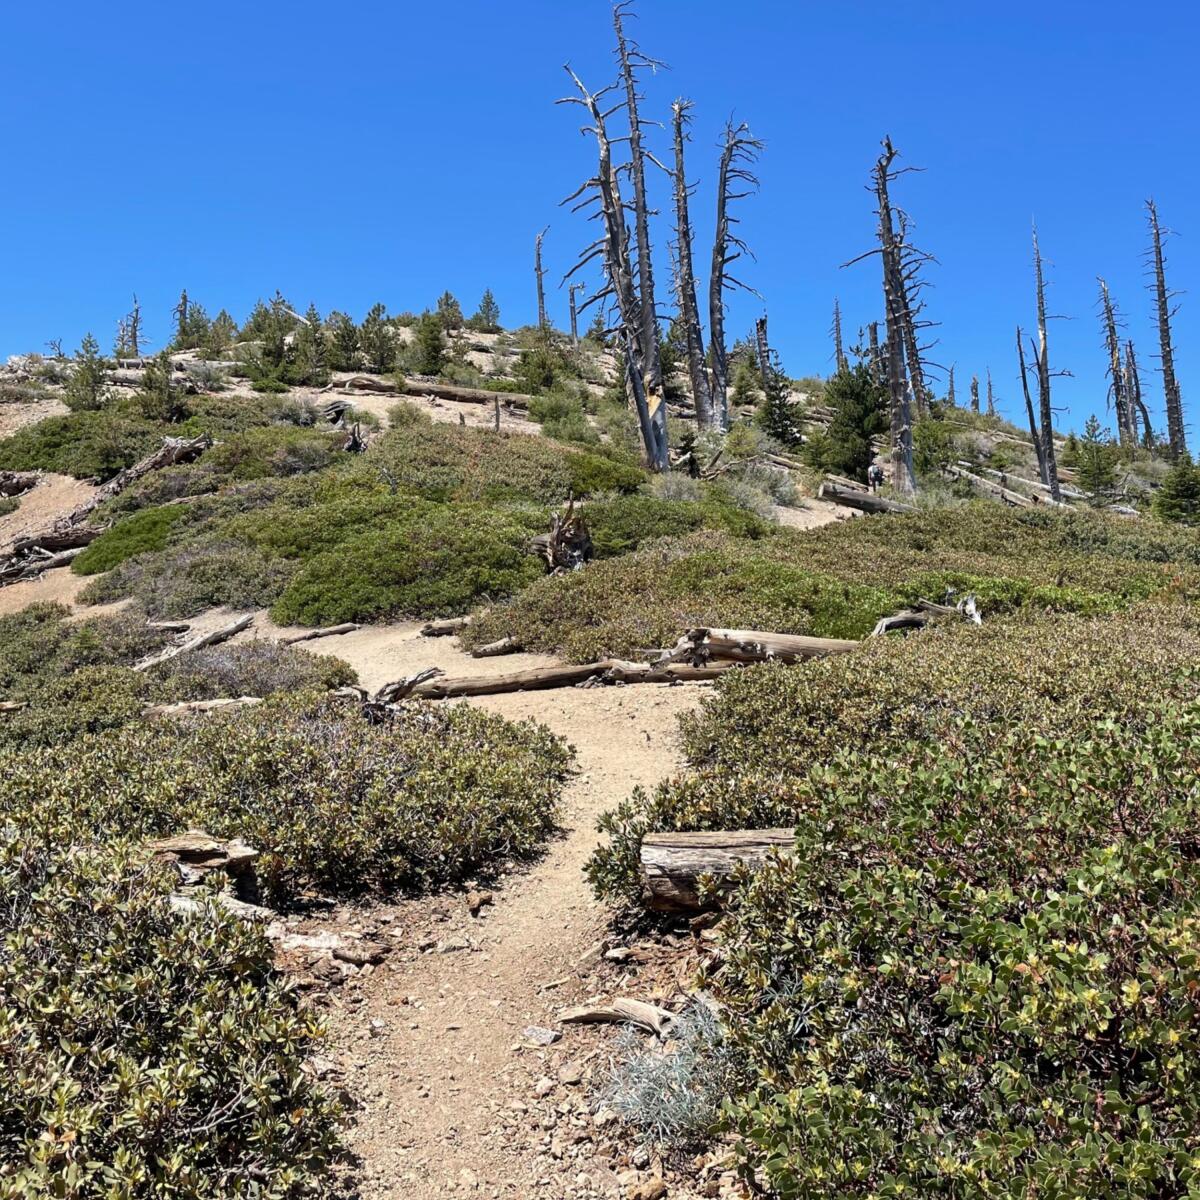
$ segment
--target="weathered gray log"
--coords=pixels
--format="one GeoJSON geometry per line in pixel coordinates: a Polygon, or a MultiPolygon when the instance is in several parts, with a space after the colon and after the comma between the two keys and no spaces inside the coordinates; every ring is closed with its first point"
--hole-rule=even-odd
{"type": "Polygon", "coordinates": [[[913,507],[869,492],[863,492],[842,487],[826,480],[818,490],[818,498],[843,506],[870,514],[901,513],[910,513],[914,511],[913,507]]]}
{"type": "Polygon", "coordinates": [[[637,1025],[661,1037],[667,1033],[675,1018],[670,1011],[650,1003],[624,998],[617,998],[607,1005],[582,1005],[561,1009],[558,1015],[559,1022],[566,1024],[612,1023],[627,1023],[637,1025]]]}
{"type": "Polygon", "coordinates": [[[471,651],[471,656],[475,658],[482,658],[500,656],[518,652],[523,649],[517,639],[512,637],[505,637],[498,640],[476,648],[471,651]]]}
{"type": "Polygon", "coordinates": [[[40,472],[26,472],[0,471],[0,497],[14,497],[20,495],[36,486],[41,477],[40,472]]]}
{"type": "Polygon", "coordinates": [[[785,634],[754,630],[712,629],[702,627],[689,630],[668,653],[664,661],[689,662],[695,665],[716,661],[757,662],[776,660],[789,663],[851,651],[860,644],[855,640],[820,638],[803,635],[785,634]]]}
{"type": "Polygon", "coordinates": [[[252,623],[254,618],[253,614],[248,614],[220,628],[200,634],[177,646],[171,647],[161,653],[139,663],[132,668],[136,671],[145,671],[181,655],[202,648],[218,644],[228,640],[249,627],[252,623]]]}
{"type": "Polygon", "coordinates": [[[721,888],[738,865],[760,866],[772,854],[791,855],[794,851],[795,834],[793,829],[777,828],[758,830],[680,833],[676,832],[649,833],[643,836],[639,856],[639,870],[643,901],[648,908],[658,912],[691,913],[718,906],[721,888]],[[712,886],[706,900],[701,898],[701,879],[707,879],[712,886]]]}
{"type": "Polygon", "coordinates": [[[466,616],[428,622],[423,625],[420,631],[421,635],[427,637],[439,637],[457,634],[471,624],[471,616],[466,616]]]}
{"type": "Polygon", "coordinates": [[[25,709],[27,706],[27,701],[0,701],[0,714],[7,714],[25,709]]]}
{"type": "Polygon", "coordinates": [[[959,467],[951,465],[943,469],[944,474],[951,479],[965,481],[982,494],[1016,507],[1031,507],[1039,503],[1045,503],[1055,505],[1063,503],[1050,498],[1045,500],[1024,495],[1005,487],[998,483],[993,483],[959,467]]]}
{"type": "Polygon", "coordinates": [[[279,639],[281,645],[292,645],[312,640],[334,636],[340,636],[360,629],[362,625],[351,622],[328,627],[315,629],[299,634],[286,637],[279,639]]]}

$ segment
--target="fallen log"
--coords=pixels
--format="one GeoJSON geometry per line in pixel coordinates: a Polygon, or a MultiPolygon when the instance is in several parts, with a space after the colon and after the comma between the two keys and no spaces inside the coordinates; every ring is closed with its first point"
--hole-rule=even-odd
{"type": "Polygon", "coordinates": [[[574,686],[594,681],[598,684],[613,683],[670,683],[712,680],[740,664],[731,661],[698,666],[685,663],[635,663],[611,658],[592,663],[531,669],[504,675],[436,679],[413,688],[410,694],[415,698],[436,699],[499,694],[574,686]]]}
{"type": "Polygon", "coordinates": [[[859,645],[858,641],[749,630],[695,628],[688,631],[660,662],[688,662],[698,665],[716,660],[745,663],[775,660],[789,663],[851,651],[859,645]]]}
{"type": "Polygon", "coordinates": [[[136,671],[145,671],[181,655],[192,651],[224,642],[248,628],[253,622],[253,613],[239,618],[227,625],[211,631],[197,635],[180,645],[169,648],[161,653],[139,663],[132,668],[136,671]]]}
{"type": "Polygon", "coordinates": [[[311,640],[334,636],[340,636],[360,629],[362,625],[351,622],[328,627],[315,629],[280,639],[280,645],[292,645],[311,640]]]}
{"type": "Polygon", "coordinates": [[[105,501],[114,497],[145,475],[156,470],[193,461],[213,445],[213,440],[209,435],[203,434],[193,438],[165,438],[158,449],[119,473],[101,487],[89,501],[75,510],[65,519],[69,523],[76,523],[105,501]]]}
{"type": "MultiPolygon", "coordinates": [[[[991,476],[995,476],[1003,482],[1007,480],[1016,483],[1047,493],[1051,492],[1049,486],[1039,481],[1008,472],[1002,472],[992,468],[979,468],[983,473],[991,476]]],[[[1083,500],[1087,498],[1085,493],[1076,490],[1068,487],[1064,487],[1060,484],[1060,493],[1066,498],[1083,500]]],[[[957,465],[961,467],[970,465],[964,464],[960,461],[957,465]]]]}
{"type": "MultiPolygon", "coordinates": [[[[107,373],[106,382],[117,387],[139,389],[145,387],[146,373],[139,369],[117,369],[107,373]]],[[[195,394],[199,390],[196,381],[184,371],[182,364],[176,364],[171,379],[171,390],[187,394],[195,394]]]]}
{"type": "Polygon", "coordinates": [[[760,865],[773,853],[790,854],[794,852],[795,833],[792,829],[777,828],[760,830],[679,833],[669,832],[645,834],[642,839],[639,861],[643,903],[654,911],[672,913],[698,912],[718,905],[720,888],[739,864],[760,865]],[[700,894],[702,877],[715,885],[705,901],[700,894]]]}
{"type": "Polygon", "coordinates": [[[1058,506],[1058,502],[1048,498],[1031,497],[1014,491],[998,483],[993,483],[959,467],[953,466],[945,466],[942,473],[952,480],[962,480],[969,483],[976,491],[1014,507],[1032,507],[1040,503],[1058,506]]]}
{"type": "Polygon", "coordinates": [[[915,511],[913,507],[872,493],[854,490],[826,481],[818,489],[817,498],[870,514],[897,513],[910,513],[915,511]]]}
{"type": "Polygon", "coordinates": [[[198,713],[202,714],[259,704],[263,701],[259,697],[244,696],[240,697],[178,702],[150,706],[142,711],[142,715],[147,718],[166,717],[198,713]]]}
{"type": "Polygon", "coordinates": [[[480,658],[500,656],[518,652],[523,649],[515,637],[505,637],[493,642],[476,648],[471,651],[471,657],[480,658]]]}
{"type": "Polygon", "coordinates": [[[824,478],[829,481],[840,487],[844,487],[852,491],[859,492],[869,493],[870,489],[866,484],[860,481],[832,473],[827,473],[824,478]]]}
{"type": "Polygon", "coordinates": [[[6,714],[22,710],[27,707],[27,701],[0,701],[0,714],[6,714]]]}
{"type": "Polygon", "coordinates": [[[423,625],[420,631],[421,635],[427,637],[439,637],[457,634],[471,624],[472,617],[466,616],[428,622],[423,625]]]}
{"type": "Polygon", "coordinates": [[[48,553],[37,549],[17,561],[4,565],[5,560],[0,560],[0,587],[36,578],[46,571],[66,566],[82,552],[82,546],[54,553],[48,553]]]}
{"type": "Polygon", "coordinates": [[[503,391],[472,388],[446,384],[435,381],[405,379],[399,382],[400,391],[406,395],[419,397],[430,396],[441,400],[464,403],[492,404],[498,399],[504,407],[526,410],[533,396],[503,391]]]}
{"type": "Polygon", "coordinates": [[[14,497],[20,495],[36,486],[41,477],[39,472],[26,472],[0,471],[0,497],[14,497]]]}
{"type": "Polygon", "coordinates": [[[675,1019],[674,1014],[659,1006],[631,999],[617,998],[609,1005],[583,1005],[561,1009],[558,1015],[559,1023],[570,1024],[609,1023],[627,1023],[637,1025],[661,1037],[665,1036],[675,1019]]]}

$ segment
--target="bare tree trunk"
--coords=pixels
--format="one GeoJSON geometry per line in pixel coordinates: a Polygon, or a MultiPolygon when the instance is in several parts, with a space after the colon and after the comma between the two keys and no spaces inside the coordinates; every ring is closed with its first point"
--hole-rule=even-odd
{"type": "Polygon", "coordinates": [[[1150,252],[1154,277],[1161,364],[1168,429],[1169,454],[1174,460],[1187,452],[1180,387],[1175,371],[1174,354],[1170,322],[1175,310],[1171,308],[1172,293],[1168,291],[1165,276],[1165,263],[1162,245],[1162,233],[1154,200],[1148,200],[1146,204],[1152,237],[1150,252]]]}
{"type": "Polygon", "coordinates": [[[1109,359],[1108,366],[1111,393],[1115,409],[1120,445],[1126,449],[1136,445],[1136,432],[1131,422],[1132,415],[1125,387],[1125,374],[1121,359],[1121,347],[1117,330],[1117,315],[1105,279],[1098,278],[1106,347],[1109,359]]]}
{"type": "Polygon", "coordinates": [[[597,204],[605,232],[585,253],[569,274],[573,274],[594,258],[603,256],[607,284],[583,306],[610,296],[616,300],[620,318],[620,340],[625,357],[627,385],[639,423],[647,465],[652,469],[662,471],[669,469],[666,410],[661,393],[647,393],[645,381],[647,377],[640,344],[641,306],[629,253],[629,239],[617,170],[612,161],[611,143],[607,132],[606,115],[598,103],[613,87],[608,87],[595,94],[590,93],[568,65],[567,71],[580,94],[559,102],[580,104],[589,112],[593,123],[589,130],[597,138],[598,170],[565,204],[587,192],[593,193],[577,207],[597,204]]]}
{"type": "Polygon", "coordinates": [[[544,291],[544,278],[545,272],[543,267],[542,252],[543,241],[549,227],[546,227],[535,236],[535,273],[538,311],[538,324],[540,329],[544,330],[548,329],[548,322],[544,291]]]}
{"type": "Polygon", "coordinates": [[[761,380],[765,391],[769,384],[772,373],[768,338],[767,333],[767,317],[765,315],[756,319],[755,333],[756,352],[761,380]]]}
{"type": "Polygon", "coordinates": [[[886,316],[888,385],[891,398],[890,436],[891,441],[892,484],[900,494],[911,494],[915,489],[912,448],[912,415],[910,402],[911,390],[905,371],[903,344],[906,327],[905,304],[902,292],[902,270],[900,245],[895,228],[889,193],[889,184],[895,151],[889,137],[876,164],[875,187],[878,204],[879,228],[886,316]]]}
{"type": "Polygon", "coordinates": [[[579,343],[578,330],[578,318],[576,296],[576,292],[582,289],[583,284],[571,284],[568,289],[569,295],[570,329],[573,347],[578,347],[579,343]]]}
{"type": "Polygon", "coordinates": [[[645,180],[645,157],[641,138],[642,126],[638,105],[641,98],[637,90],[635,70],[640,67],[656,69],[661,65],[643,55],[636,43],[628,43],[624,33],[623,20],[630,6],[630,0],[624,0],[613,7],[613,18],[620,72],[626,98],[626,108],[629,122],[630,176],[632,182],[634,210],[634,236],[637,260],[637,280],[641,306],[639,336],[647,389],[652,396],[661,393],[663,385],[649,224],[649,210],[645,180]]]}
{"type": "MultiPolygon", "coordinates": [[[[1140,378],[1133,341],[1129,340],[1126,345],[1125,367],[1126,391],[1131,413],[1136,412],[1140,417],[1142,424],[1142,444],[1148,450],[1153,450],[1155,444],[1154,433],[1146,407],[1143,400],[1140,378]]],[[[1136,437],[1136,421],[1134,425],[1136,437]]]]}
{"type": "Polygon", "coordinates": [[[1043,265],[1035,226],[1033,233],[1033,240],[1037,302],[1038,341],[1035,347],[1035,363],[1037,371],[1041,428],[1041,441],[1046,473],[1046,482],[1053,500],[1061,501],[1053,437],[1053,415],[1051,403],[1051,375],[1048,358],[1048,338],[1043,265]]]}
{"type": "Polygon", "coordinates": [[[991,417],[996,417],[996,411],[993,384],[990,367],[986,369],[986,408],[987,414],[991,417]]]}
{"type": "Polygon", "coordinates": [[[131,357],[140,357],[141,318],[140,305],[137,296],[133,293],[133,305],[126,322],[126,340],[131,357]]]}
{"type": "Polygon", "coordinates": [[[868,327],[869,337],[869,347],[871,368],[878,382],[886,384],[886,371],[883,365],[883,357],[880,345],[878,322],[871,322],[868,327]]]}
{"type": "Polygon", "coordinates": [[[956,407],[955,367],[952,363],[949,369],[948,376],[948,390],[947,397],[950,407],[956,407]]]}
{"type": "Polygon", "coordinates": [[[835,368],[839,373],[848,369],[848,364],[843,346],[842,321],[840,310],[840,303],[835,296],[832,331],[835,353],[835,368]]]}
{"type": "Polygon", "coordinates": [[[676,214],[676,289],[680,316],[684,329],[688,368],[698,425],[709,426],[714,422],[709,378],[705,358],[702,327],[700,322],[693,262],[693,241],[689,211],[689,191],[685,168],[686,127],[690,119],[691,102],[679,98],[673,105],[674,159],[674,183],[676,214]]]}
{"type": "Polygon", "coordinates": [[[979,382],[978,377],[973,375],[970,384],[970,405],[972,412],[978,414],[980,411],[979,382]]]}
{"type": "Polygon", "coordinates": [[[714,424],[721,430],[728,430],[728,364],[724,326],[724,290],[727,285],[747,287],[728,274],[728,267],[747,250],[745,242],[730,230],[736,219],[729,216],[729,203],[748,195],[759,183],[748,165],[755,160],[763,144],[751,136],[748,126],[728,123],[725,132],[718,177],[716,226],[710,275],[709,308],[714,424]],[[747,186],[747,191],[735,192],[731,189],[739,183],[747,186]]]}
{"type": "Polygon", "coordinates": [[[1041,438],[1039,434],[1035,412],[1028,384],[1028,371],[1024,354],[1021,328],[1017,326],[1016,337],[1020,374],[1031,437],[1037,458],[1040,482],[1048,487],[1048,478],[1041,438]]]}

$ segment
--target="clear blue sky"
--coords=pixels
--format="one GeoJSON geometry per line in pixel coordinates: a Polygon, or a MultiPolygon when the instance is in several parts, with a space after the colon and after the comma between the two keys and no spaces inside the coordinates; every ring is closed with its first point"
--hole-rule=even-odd
{"type": "MultiPolygon", "coordinates": [[[[485,286],[495,289],[506,325],[533,319],[532,240],[548,222],[547,265],[556,281],[591,228],[556,207],[594,165],[592,145],[578,135],[578,110],[553,105],[569,89],[561,64],[569,59],[589,84],[612,74],[607,0],[540,0],[319,4],[304,0],[182,5],[48,1],[6,6],[0,118],[7,170],[0,198],[0,355],[37,348],[57,336],[70,348],[90,328],[107,347],[133,290],[141,297],[151,337],[161,346],[178,289],[241,319],[257,297],[279,287],[294,303],[361,314],[379,298],[393,311],[423,308],[449,287],[470,311],[485,286]]],[[[805,3],[786,0],[641,0],[637,36],[673,69],[649,81],[646,114],[665,117],[674,95],[690,95],[698,106],[690,173],[699,180],[697,263],[707,265],[717,133],[732,112],[767,142],[760,195],[740,206],[746,235],[759,255],[743,272],[767,300],[773,340],[792,374],[829,371],[828,326],[835,293],[851,330],[880,310],[875,264],[838,269],[872,240],[871,198],[862,187],[885,132],[923,174],[906,177],[896,197],[918,221],[920,242],[938,257],[929,313],[943,322],[935,358],[956,364],[960,388],[990,365],[1006,412],[1020,412],[1012,329],[1034,317],[1028,231],[1036,216],[1050,269],[1052,310],[1074,318],[1053,328],[1053,363],[1076,374],[1056,388],[1068,425],[1106,407],[1095,276],[1106,276],[1139,346],[1150,400],[1160,406],[1149,295],[1143,290],[1144,198],[1152,193],[1171,228],[1171,279],[1186,295],[1176,329],[1185,406],[1200,401],[1200,171],[1195,150],[1200,6],[1175,0],[1140,10],[1114,0],[1031,2],[805,3]]],[[[747,330],[762,306],[749,296],[732,303],[731,333],[747,330]]],[[[565,292],[551,292],[556,320],[566,324],[565,292]]],[[[660,284],[668,281],[665,227],[660,235],[660,284]]]]}

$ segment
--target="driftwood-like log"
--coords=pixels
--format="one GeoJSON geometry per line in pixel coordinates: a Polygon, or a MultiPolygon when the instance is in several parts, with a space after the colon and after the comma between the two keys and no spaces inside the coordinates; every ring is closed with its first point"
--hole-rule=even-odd
{"type": "Polygon", "coordinates": [[[254,619],[253,614],[248,614],[220,628],[197,635],[180,645],[172,647],[134,666],[134,671],[145,671],[181,655],[199,649],[221,643],[230,639],[249,627],[254,619]]]}
{"type": "Polygon", "coordinates": [[[315,629],[280,639],[280,644],[287,645],[292,645],[307,641],[334,636],[340,636],[360,629],[362,625],[351,622],[328,627],[315,629]]]}
{"type": "Polygon", "coordinates": [[[577,510],[576,502],[572,498],[563,514],[555,513],[552,517],[550,531],[531,539],[531,549],[546,560],[548,566],[552,572],[575,570],[594,557],[594,547],[585,519],[577,510]]]}
{"type": "Polygon", "coordinates": [[[27,701],[0,701],[0,714],[6,714],[22,710],[27,707],[27,701]]]}
{"type": "Polygon", "coordinates": [[[66,566],[82,552],[82,546],[56,552],[49,552],[35,546],[27,553],[18,558],[10,556],[0,560],[0,587],[35,578],[45,571],[66,566]]]}
{"type": "Polygon", "coordinates": [[[472,620],[469,616],[426,622],[420,630],[421,635],[427,637],[439,637],[457,634],[470,625],[472,620]]]}
{"type": "Polygon", "coordinates": [[[378,394],[420,397],[433,397],[440,400],[464,403],[493,404],[497,399],[508,408],[527,409],[532,396],[501,391],[452,385],[433,380],[407,379],[399,380],[361,375],[357,375],[345,380],[336,382],[327,390],[350,391],[366,391],[378,394]]]}
{"type": "Polygon", "coordinates": [[[643,836],[640,852],[639,870],[643,902],[654,911],[676,913],[698,912],[717,905],[721,885],[739,864],[760,865],[773,853],[790,854],[794,851],[795,830],[778,828],[761,830],[683,833],[651,833],[643,836]],[[708,878],[714,886],[705,900],[701,898],[701,878],[708,878]]]}
{"type": "Polygon", "coordinates": [[[688,631],[662,661],[689,662],[696,666],[716,661],[744,663],[777,660],[789,663],[851,651],[859,645],[858,641],[749,630],[695,628],[688,631]]]}
{"type": "Polygon", "coordinates": [[[558,1017],[559,1022],[566,1024],[607,1023],[627,1023],[639,1026],[661,1037],[667,1033],[675,1018],[670,1011],[650,1003],[624,998],[616,998],[608,1005],[584,1005],[571,1007],[560,1010],[558,1017]]]}
{"type": "Polygon", "coordinates": [[[598,683],[668,683],[711,680],[739,664],[735,662],[714,663],[698,667],[683,663],[654,664],[605,659],[593,663],[532,669],[503,675],[435,679],[414,688],[411,693],[414,698],[435,699],[498,694],[574,686],[594,680],[598,683]]]}
{"type": "Polygon", "coordinates": [[[1051,499],[1043,500],[1039,497],[1031,497],[1014,491],[998,483],[993,483],[960,467],[951,465],[943,468],[944,474],[951,479],[965,481],[981,494],[1015,507],[1032,507],[1039,503],[1057,504],[1062,502],[1051,499]]]}
{"type": "Polygon", "coordinates": [[[40,472],[26,472],[0,471],[0,497],[14,497],[20,495],[36,486],[41,477],[40,472]]]}
{"type": "MultiPolygon", "coordinates": [[[[117,369],[107,373],[106,382],[119,387],[137,389],[144,387],[146,379],[145,371],[137,369],[117,369]]],[[[186,394],[196,394],[199,390],[197,382],[183,370],[181,365],[177,365],[171,377],[171,391],[186,394]]]]}
{"type": "Polygon", "coordinates": [[[193,714],[201,714],[260,704],[262,700],[258,697],[242,696],[243,697],[188,701],[155,705],[144,709],[142,715],[149,718],[193,714]]]}
{"type": "Polygon", "coordinates": [[[913,507],[878,495],[840,486],[827,480],[823,482],[818,490],[818,498],[840,505],[870,514],[899,513],[910,513],[914,511],[913,507]]]}
{"type": "Polygon", "coordinates": [[[476,648],[471,651],[471,656],[475,658],[495,657],[520,652],[522,648],[518,640],[512,637],[505,637],[493,642],[476,648]]]}

